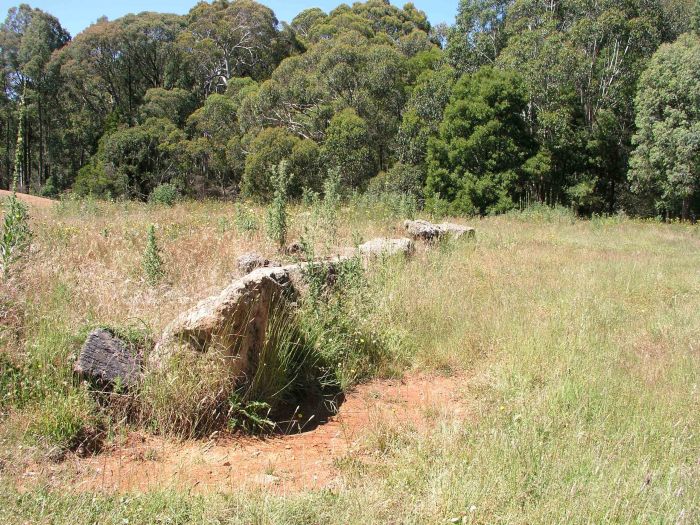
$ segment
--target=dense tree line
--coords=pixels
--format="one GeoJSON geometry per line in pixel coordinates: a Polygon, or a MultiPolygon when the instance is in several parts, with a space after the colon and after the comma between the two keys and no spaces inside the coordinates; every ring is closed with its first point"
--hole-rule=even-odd
{"type": "Polygon", "coordinates": [[[289,191],[294,198],[308,191],[321,192],[329,171],[339,176],[344,189],[410,193],[431,208],[460,213],[496,213],[530,202],[570,204],[583,213],[626,211],[645,215],[688,216],[700,210],[700,164],[698,2],[694,0],[461,0],[453,27],[431,27],[424,13],[407,3],[402,9],[382,0],[339,6],[328,14],[317,8],[304,10],[288,24],[278,22],[272,10],[252,0],[219,0],[198,3],[184,16],[146,12],[110,21],[103,18],[72,39],[54,16],[24,4],[10,10],[0,29],[2,148],[0,185],[8,187],[17,161],[21,189],[52,195],[67,191],[104,197],[145,199],[161,183],[172,183],[189,196],[245,196],[263,201],[271,199],[271,169],[285,159],[291,176],[289,191]],[[22,133],[22,151],[16,156],[17,132],[22,133]]]}

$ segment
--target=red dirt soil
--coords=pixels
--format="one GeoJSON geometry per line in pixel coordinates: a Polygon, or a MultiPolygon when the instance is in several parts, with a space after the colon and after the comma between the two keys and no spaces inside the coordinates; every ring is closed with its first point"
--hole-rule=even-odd
{"type": "MultiPolygon", "coordinates": [[[[17,193],[18,198],[23,201],[30,205],[38,207],[49,207],[57,203],[57,201],[50,199],[21,193],[17,193]]],[[[0,201],[4,200],[4,198],[10,196],[12,192],[5,190],[0,190],[0,201]]]]}
{"type": "Polygon", "coordinates": [[[329,422],[304,433],[271,437],[265,439],[224,434],[207,441],[189,441],[182,443],[138,433],[130,434],[124,443],[111,450],[87,459],[72,458],[57,466],[50,467],[50,477],[63,486],[72,486],[74,490],[114,492],[145,491],[172,488],[197,492],[230,492],[241,488],[265,486],[276,492],[292,492],[309,489],[331,487],[340,480],[336,461],[351,455],[371,455],[372,439],[385,428],[428,432],[443,414],[452,419],[471,420],[474,416],[467,401],[465,376],[442,377],[421,375],[392,380],[378,380],[360,386],[348,394],[337,415],[330,418],[329,422]]]}

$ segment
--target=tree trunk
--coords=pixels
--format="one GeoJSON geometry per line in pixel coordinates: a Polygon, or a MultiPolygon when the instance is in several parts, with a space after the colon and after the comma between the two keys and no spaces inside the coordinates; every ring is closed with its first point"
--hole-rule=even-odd
{"type": "Polygon", "coordinates": [[[9,190],[11,186],[12,177],[11,153],[11,140],[10,135],[11,131],[11,127],[10,123],[11,119],[11,114],[8,110],[6,121],[5,148],[5,166],[6,168],[7,186],[9,190]]]}
{"type": "Polygon", "coordinates": [[[26,147],[26,159],[25,163],[26,167],[25,177],[25,193],[30,193],[32,175],[31,154],[32,141],[31,126],[29,119],[25,115],[26,131],[26,139],[25,143],[26,147]]]}
{"type": "Polygon", "coordinates": [[[690,199],[688,195],[684,196],[682,202],[681,217],[682,221],[687,221],[689,217],[690,199]]]}
{"type": "Polygon", "coordinates": [[[42,184],[45,166],[44,165],[44,134],[43,125],[42,98],[40,94],[38,97],[38,107],[39,129],[39,155],[38,184],[40,188],[42,184]]]}

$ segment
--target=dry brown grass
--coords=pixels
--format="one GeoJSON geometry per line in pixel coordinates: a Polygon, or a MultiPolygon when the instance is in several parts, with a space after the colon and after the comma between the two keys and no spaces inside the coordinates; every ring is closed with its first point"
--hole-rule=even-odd
{"type": "MultiPolygon", "coordinates": [[[[157,333],[176,315],[202,298],[218,291],[238,275],[236,258],[247,251],[258,251],[271,258],[281,258],[264,234],[264,209],[252,208],[260,226],[253,232],[238,232],[235,225],[236,207],[232,204],[213,202],[184,202],[171,207],[141,205],[133,203],[71,202],[54,209],[34,209],[32,215],[33,228],[36,233],[26,283],[28,295],[37,302],[47,290],[60,281],[70,288],[72,321],[78,324],[97,321],[121,326],[127,320],[139,320],[151,327],[157,333]],[[141,271],[141,260],[146,241],[147,227],[151,223],[156,225],[156,234],[165,262],[166,276],[162,285],[149,288],[141,271]]],[[[396,234],[394,225],[382,225],[366,221],[362,223],[343,221],[338,237],[338,247],[353,246],[353,233],[358,232],[364,238],[396,234]]],[[[292,210],[289,239],[296,239],[302,235],[306,212],[298,207],[292,210]]]]}
{"type": "MultiPolygon", "coordinates": [[[[411,262],[392,261],[369,276],[375,294],[368,296],[363,322],[383,331],[393,365],[411,368],[471,370],[465,389],[479,411],[472,425],[439,413],[437,428],[427,436],[372,421],[367,446],[377,459],[369,464],[351,456],[343,463],[344,481],[336,491],[316,491],[289,497],[260,492],[198,498],[182,493],[156,493],[125,499],[34,490],[20,497],[13,489],[0,496],[0,518],[8,522],[103,523],[196,522],[235,523],[443,523],[452,519],[467,523],[696,523],[700,514],[699,435],[700,379],[700,228],[691,225],[646,223],[617,217],[579,221],[567,213],[541,211],[472,221],[478,230],[476,242],[421,251],[411,262]]],[[[38,363],[62,371],[82,329],[98,323],[123,325],[140,318],[155,334],[179,312],[228,283],[236,274],[235,257],[252,248],[272,257],[274,248],[265,240],[261,210],[255,210],[261,229],[249,235],[235,230],[233,204],[181,203],[171,209],[132,204],[79,203],[34,213],[35,247],[26,269],[27,339],[31,352],[43,349],[38,363]],[[155,223],[168,274],[162,287],[148,288],[139,269],[149,223],[155,223]]],[[[352,245],[353,239],[401,235],[399,215],[348,205],[339,216],[338,246],[352,245]]],[[[293,208],[290,239],[301,235],[306,209],[293,208]]],[[[16,460],[8,444],[3,453],[16,460]]],[[[60,380],[50,385],[60,392],[60,380]]]]}

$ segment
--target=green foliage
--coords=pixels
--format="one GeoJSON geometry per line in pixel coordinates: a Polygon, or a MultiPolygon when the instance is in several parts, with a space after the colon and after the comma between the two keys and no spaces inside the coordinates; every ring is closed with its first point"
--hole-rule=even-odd
{"type": "Polygon", "coordinates": [[[236,203],[234,221],[235,226],[239,233],[248,234],[257,230],[258,228],[258,222],[257,218],[251,210],[243,205],[241,202],[236,203]]]}
{"type": "Polygon", "coordinates": [[[271,168],[271,182],[273,187],[274,195],[267,211],[267,230],[268,238],[277,245],[280,250],[285,247],[287,232],[287,194],[289,182],[289,177],[287,173],[287,162],[283,160],[278,165],[271,168]]]}
{"type": "Polygon", "coordinates": [[[228,401],[230,406],[229,411],[228,428],[233,431],[239,430],[247,434],[263,434],[270,433],[275,430],[276,426],[275,422],[270,419],[270,415],[271,407],[268,403],[260,401],[252,401],[246,402],[241,400],[238,394],[234,392],[230,397],[228,401]]]}
{"type": "Polygon", "coordinates": [[[494,64],[500,52],[507,42],[507,36],[505,28],[506,16],[506,11],[511,2],[507,0],[460,0],[456,20],[456,25],[452,28],[448,43],[447,53],[451,63],[461,73],[474,72],[483,66],[494,64]]]}
{"type": "Polygon", "coordinates": [[[401,162],[417,165],[424,164],[427,153],[427,146],[429,138],[438,134],[444,111],[449,101],[456,78],[454,69],[445,66],[436,71],[428,70],[424,72],[419,76],[403,111],[402,120],[397,136],[398,156],[401,162]]]}
{"type": "Polygon", "coordinates": [[[145,121],[151,118],[166,119],[170,120],[179,127],[183,126],[188,115],[192,113],[195,107],[195,102],[193,94],[186,90],[181,88],[163,89],[165,88],[152,88],[145,92],[143,103],[140,108],[141,119],[145,121]]]}
{"type": "MultiPolygon", "coordinates": [[[[315,401],[327,395],[337,394],[337,384],[332,377],[327,376],[327,367],[322,360],[316,340],[313,336],[303,331],[302,321],[297,313],[283,305],[275,305],[269,315],[269,320],[263,344],[255,373],[245,385],[235,390],[229,397],[229,428],[242,430],[251,433],[268,433],[278,428],[278,424],[274,420],[282,416],[299,415],[298,411],[293,409],[304,402],[315,401]]],[[[281,430],[289,431],[298,429],[303,422],[297,420],[287,424],[290,426],[281,430]]]]}
{"type": "Polygon", "coordinates": [[[157,243],[155,232],[155,226],[151,224],[148,230],[146,247],[144,252],[142,265],[146,281],[149,285],[154,286],[160,282],[165,275],[164,263],[161,255],[161,251],[157,243]]]}
{"type": "Polygon", "coordinates": [[[149,196],[149,203],[159,204],[167,206],[173,206],[179,197],[179,190],[174,184],[168,183],[164,183],[155,187],[149,196]]]}
{"type": "Polygon", "coordinates": [[[43,400],[38,406],[28,429],[28,435],[35,441],[49,447],[55,447],[60,451],[73,450],[79,446],[86,444],[95,438],[95,434],[99,431],[100,422],[96,407],[85,388],[66,395],[56,393],[43,400]]]}
{"type": "Polygon", "coordinates": [[[329,171],[328,175],[323,185],[323,198],[319,214],[325,226],[326,233],[330,239],[335,240],[337,234],[338,220],[338,216],[341,200],[341,175],[339,169],[334,169],[329,171]]]}
{"type": "Polygon", "coordinates": [[[399,162],[386,172],[381,172],[369,181],[368,193],[376,195],[383,193],[391,193],[408,195],[418,199],[422,198],[425,181],[425,173],[421,167],[399,162]]]}
{"type": "Polygon", "coordinates": [[[171,180],[179,176],[182,171],[184,133],[180,130],[168,119],[149,118],[142,124],[131,127],[119,129],[108,135],[104,136],[99,149],[92,161],[80,170],[74,188],[79,195],[93,195],[98,197],[125,196],[144,200],[158,184],[171,180]]]}
{"type": "Polygon", "coordinates": [[[313,27],[322,23],[329,17],[324,11],[319,8],[310,8],[302,11],[291,21],[291,26],[294,30],[302,39],[306,41],[310,38],[313,27]]]}
{"type": "Polygon", "coordinates": [[[3,205],[3,220],[0,232],[0,272],[5,279],[9,276],[10,266],[20,259],[28,247],[31,237],[28,209],[26,205],[18,199],[16,191],[18,185],[22,179],[23,129],[22,123],[24,116],[24,96],[23,94],[18,129],[18,135],[15,154],[15,170],[12,185],[12,192],[3,205]]]}
{"type": "Polygon", "coordinates": [[[566,194],[574,212],[578,212],[581,208],[589,210],[599,208],[600,198],[595,191],[596,178],[586,177],[579,177],[580,180],[566,189],[566,194]]]}
{"type": "MultiPolygon", "coordinates": [[[[272,197],[269,169],[286,158],[292,178],[287,191],[291,199],[301,197],[304,188],[320,193],[327,170],[339,168],[344,189],[362,189],[377,173],[388,172],[397,161],[420,167],[427,174],[429,140],[440,138],[445,110],[458,74],[478,75],[483,66],[518,76],[525,104],[519,111],[534,144],[517,169],[485,168],[466,177],[439,163],[446,172],[433,171],[430,184],[451,187],[462,196],[427,195],[431,207],[447,202],[454,213],[496,213],[523,199],[574,205],[579,213],[612,213],[620,207],[643,215],[656,204],[671,215],[696,206],[666,192],[649,172],[641,178],[639,165],[629,171],[635,125],[634,99],[641,75],[660,44],[673,42],[682,34],[699,30],[697,0],[607,0],[601,3],[564,0],[554,5],[523,0],[460,0],[454,27],[431,27],[425,14],[409,3],[400,8],[382,0],[344,4],[327,13],[317,8],[304,10],[288,25],[279,23],[272,10],[252,0],[200,2],[184,16],[145,12],[113,20],[101,19],[72,38],[54,16],[24,4],[9,10],[0,32],[5,96],[0,101],[2,151],[0,185],[10,188],[14,170],[18,170],[20,190],[55,196],[72,187],[77,195],[145,200],[159,183],[175,183],[190,196],[234,198],[242,194],[267,203],[272,197]]],[[[472,151],[472,158],[495,155],[494,147],[485,153],[472,151]]]]}
{"type": "Polygon", "coordinates": [[[278,21],[270,8],[251,0],[238,0],[233,2],[225,1],[210,3],[201,2],[193,7],[188,14],[188,30],[180,39],[181,46],[192,53],[192,60],[201,89],[207,94],[225,92],[228,82],[235,77],[250,77],[254,79],[264,78],[286,54],[286,43],[277,30],[278,21]]]}
{"type": "Polygon", "coordinates": [[[528,192],[542,202],[568,202],[571,197],[580,194],[581,186],[572,192],[567,190],[585,180],[593,183],[594,196],[583,206],[586,211],[610,211],[619,205],[619,198],[626,190],[627,163],[634,126],[633,100],[636,83],[653,51],[663,42],[674,40],[678,35],[666,8],[671,2],[653,2],[614,0],[603,3],[590,3],[568,0],[551,9],[547,5],[520,0],[508,7],[504,25],[509,40],[495,61],[499,66],[519,73],[526,88],[527,110],[524,114],[528,125],[541,145],[551,155],[550,172],[538,180],[530,181],[528,192]]]}
{"type": "Polygon", "coordinates": [[[516,74],[483,67],[476,74],[463,76],[454,87],[451,100],[445,111],[445,116],[440,128],[439,137],[430,141],[428,148],[428,174],[426,186],[426,197],[430,200],[445,199],[455,212],[470,214],[482,214],[503,212],[513,207],[522,191],[523,183],[522,165],[534,154],[535,145],[522,118],[526,105],[525,92],[516,74]]]}
{"type": "Polygon", "coordinates": [[[3,206],[4,212],[3,217],[2,228],[0,231],[0,272],[5,279],[10,275],[10,267],[14,264],[24,255],[31,239],[31,232],[29,222],[28,207],[18,199],[16,193],[13,192],[6,200],[3,206]]]}
{"type": "Polygon", "coordinates": [[[101,159],[101,154],[104,150],[103,146],[104,142],[102,140],[97,154],[79,170],[75,179],[73,186],[73,190],[78,197],[93,197],[112,198],[126,193],[127,189],[127,182],[122,178],[108,176],[104,163],[101,159]]]}
{"type": "Polygon", "coordinates": [[[679,215],[684,219],[700,210],[700,36],[688,33],[682,36],[674,43],[661,46],[652,58],[648,68],[641,77],[635,103],[637,132],[634,138],[635,148],[631,162],[631,177],[638,192],[654,195],[658,210],[665,210],[665,215],[679,215]]]}
{"type": "Polygon", "coordinates": [[[353,109],[346,109],[333,117],[326,132],[326,139],[322,149],[327,165],[339,169],[343,186],[349,188],[355,188],[360,187],[375,174],[375,161],[369,140],[369,132],[366,121],[359,116],[353,109]]]}
{"type": "MultiPolygon", "coordinates": [[[[304,194],[304,200],[306,205],[310,206],[311,211],[304,227],[302,243],[309,243],[309,248],[321,240],[329,253],[337,241],[338,231],[338,218],[341,201],[341,182],[339,169],[330,170],[323,186],[323,198],[311,190],[307,190],[304,194]]],[[[312,254],[306,254],[307,258],[312,254]]]]}
{"type": "Polygon", "coordinates": [[[289,196],[296,197],[300,196],[304,187],[320,190],[320,176],[319,147],[311,140],[298,138],[283,128],[264,128],[250,143],[245,161],[245,169],[241,185],[241,190],[244,195],[260,201],[268,201],[272,198],[274,191],[274,184],[271,176],[272,168],[278,166],[281,161],[286,161],[290,175],[287,189],[289,196]]]}
{"type": "MultiPolygon", "coordinates": [[[[316,341],[318,356],[326,385],[335,385],[344,391],[349,387],[377,372],[378,368],[384,364],[385,351],[381,335],[365,323],[371,303],[368,284],[360,257],[357,256],[337,263],[333,268],[322,262],[312,262],[304,268],[304,279],[309,287],[308,295],[302,306],[300,321],[302,330],[311,341],[316,341]]],[[[306,253],[307,258],[312,258],[312,253],[306,253]]]]}

